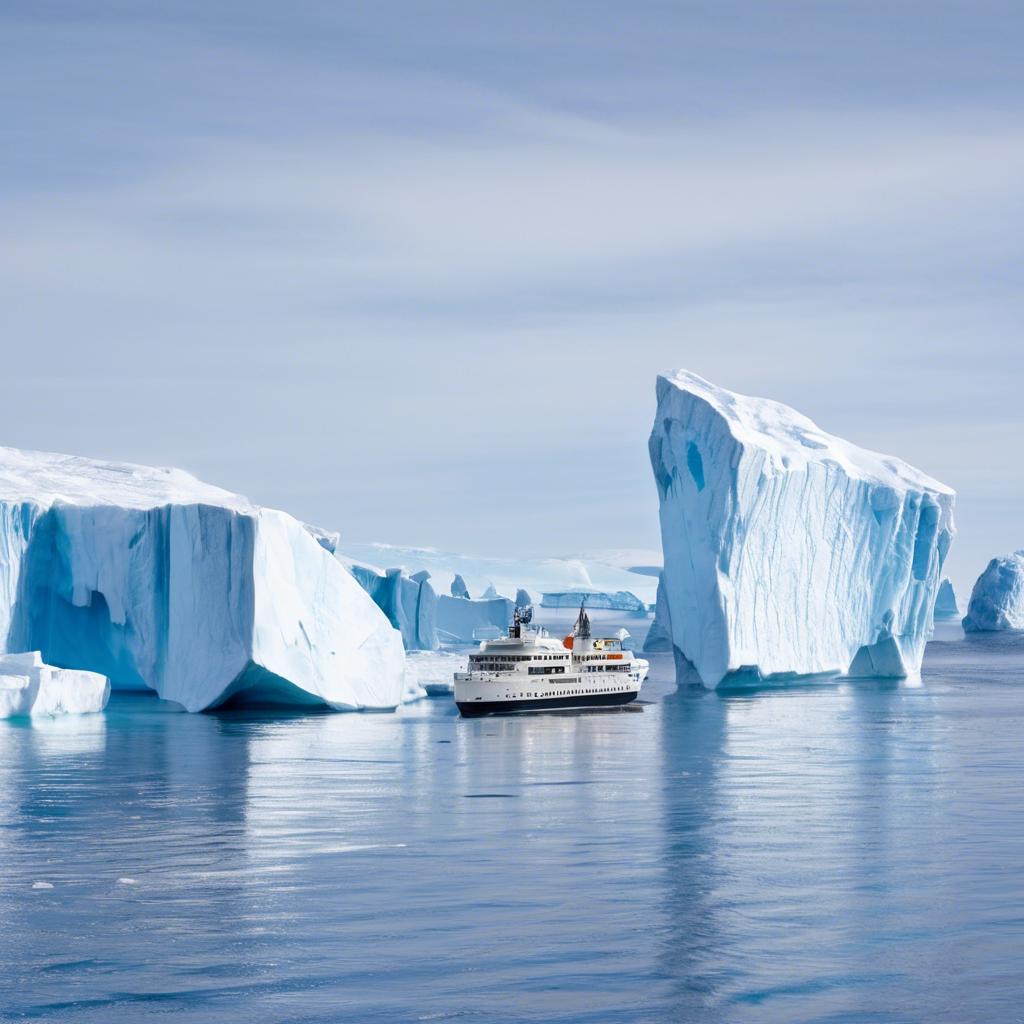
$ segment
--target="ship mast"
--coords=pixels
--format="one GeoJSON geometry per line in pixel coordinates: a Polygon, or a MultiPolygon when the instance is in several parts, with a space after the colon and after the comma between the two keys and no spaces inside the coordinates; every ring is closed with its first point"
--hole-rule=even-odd
{"type": "Polygon", "coordinates": [[[585,599],[581,603],[580,612],[573,631],[575,636],[581,639],[591,639],[591,626],[589,618],[585,610],[585,599]]]}

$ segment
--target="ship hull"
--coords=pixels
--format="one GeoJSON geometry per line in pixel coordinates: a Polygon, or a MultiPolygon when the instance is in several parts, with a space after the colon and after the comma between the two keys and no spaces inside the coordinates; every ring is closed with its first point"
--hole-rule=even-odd
{"type": "Polygon", "coordinates": [[[549,710],[560,710],[614,707],[627,704],[637,699],[639,690],[616,693],[608,693],[494,701],[456,701],[460,714],[466,718],[549,710]]]}

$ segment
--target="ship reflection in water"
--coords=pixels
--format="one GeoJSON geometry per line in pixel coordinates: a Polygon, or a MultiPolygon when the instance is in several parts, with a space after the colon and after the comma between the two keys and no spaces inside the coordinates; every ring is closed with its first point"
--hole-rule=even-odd
{"type": "Polygon", "coordinates": [[[620,709],[464,720],[448,697],[423,701],[395,715],[279,715],[265,710],[186,716],[142,696],[115,696],[105,717],[0,725],[0,1003],[9,1019],[76,1021],[387,1021],[457,1017],[493,1021],[617,1021],[1008,1020],[1024,999],[1019,965],[1024,933],[1018,910],[1024,887],[1024,750],[1018,730],[1024,708],[1024,661],[960,640],[931,647],[921,687],[863,681],[724,696],[674,685],[669,656],[655,657],[641,703],[620,709]]]}

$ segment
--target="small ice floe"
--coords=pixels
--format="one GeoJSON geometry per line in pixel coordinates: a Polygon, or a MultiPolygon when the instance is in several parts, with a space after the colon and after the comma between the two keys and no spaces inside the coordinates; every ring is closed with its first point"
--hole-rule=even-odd
{"type": "Polygon", "coordinates": [[[95,713],[103,710],[110,695],[110,684],[106,677],[93,672],[63,669],[45,664],[39,651],[0,655],[0,718],[95,713]]]}
{"type": "Polygon", "coordinates": [[[32,884],[32,889],[37,890],[49,890],[55,888],[51,883],[43,881],[37,881],[32,884]]]}
{"type": "Polygon", "coordinates": [[[117,880],[119,884],[126,885],[136,885],[139,883],[136,879],[128,877],[122,877],[117,880]]]}
{"type": "Polygon", "coordinates": [[[454,672],[465,671],[468,663],[468,652],[431,651],[431,652],[410,652],[407,656],[407,675],[413,676],[429,697],[450,694],[454,691],[454,672]]]}

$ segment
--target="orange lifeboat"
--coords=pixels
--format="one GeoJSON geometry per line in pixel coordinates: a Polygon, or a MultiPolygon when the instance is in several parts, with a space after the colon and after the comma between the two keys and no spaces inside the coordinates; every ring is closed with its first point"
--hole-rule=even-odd
{"type": "Polygon", "coordinates": [[[567,650],[572,650],[574,645],[574,637],[570,634],[563,639],[563,645],[567,650]]]}

